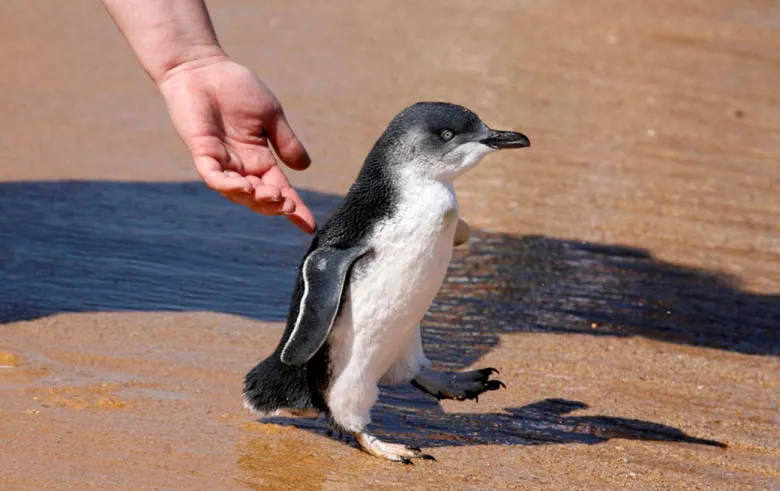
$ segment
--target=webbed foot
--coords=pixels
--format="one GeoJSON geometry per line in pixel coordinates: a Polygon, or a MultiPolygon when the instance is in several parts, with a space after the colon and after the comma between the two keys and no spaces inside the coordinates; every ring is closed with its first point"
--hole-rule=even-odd
{"type": "Polygon", "coordinates": [[[427,370],[420,374],[411,382],[413,386],[438,399],[447,399],[460,400],[473,399],[478,401],[479,395],[487,391],[497,390],[501,387],[506,388],[503,382],[489,379],[491,375],[499,373],[495,368],[485,368],[467,372],[438,372],[427,370]]]}

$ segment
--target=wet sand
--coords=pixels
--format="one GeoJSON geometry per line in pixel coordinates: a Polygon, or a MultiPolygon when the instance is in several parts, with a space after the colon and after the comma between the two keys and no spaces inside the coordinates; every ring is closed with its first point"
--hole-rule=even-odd
{"type": "Polygon", "coordinates": [[[288,173],[322,221],[339,201],[376,137],[396,111],[417,100],[452,100],[474,109],[491,126],[524,131],[534,144],[529,151],[493,155],[457,183],[462,213],[475,231],[470,244],[454,261],[447,281],[424,323],[427,353],[442,368],[457,370],[495,366],[508,389],[485,394],[478,402],[437,402],[407,387],[385,391],[374,413],[376,432],[424,447],[439,460],[406,467],[380,461],[326,435],[323,423],[281,418],[261,423],[241,406],[240,391],[244,373],[273,349],[281,333],[296,264],[309,241],[283,220],[255,216],[204,189],[173,132],[159,97],[97,2],[12,1],[0,5],[0,63],[0,291],[0,487],[4,489],[218,489],[403,487],[417,489],[777,489],[780,485],[777,403],[780,393],[780,110],[780,7],[769,1],[627,2],[417,2],[211,2],[214,20],[227,51],[257,71],[274,90],[316,162],[304,173],[288,173]]]}

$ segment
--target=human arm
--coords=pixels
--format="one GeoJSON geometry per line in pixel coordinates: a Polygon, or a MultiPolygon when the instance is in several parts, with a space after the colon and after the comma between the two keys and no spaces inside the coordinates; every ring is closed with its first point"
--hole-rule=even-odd
{"type": "Polygon", "coordinates": [[[247,68],[230,60],[219,44],[204,2],[199,0],[100,0],[127,41],[140,64],[162,93],[175,129],[192,154],[196,170],[207,185],[229,199],[260,213],[271,215],[284,214],[305,232],[312,233],[316,227],[313,215],[290,185],[271,151],[271,145],[283,163],[296,170],[306,169],[311,162],[307,152],[290,127],[279,102],[270,90],[247,68]]]}

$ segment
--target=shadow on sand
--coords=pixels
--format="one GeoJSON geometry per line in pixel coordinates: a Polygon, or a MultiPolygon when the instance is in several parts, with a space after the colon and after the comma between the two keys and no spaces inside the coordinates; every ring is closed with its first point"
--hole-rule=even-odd
{"type": "MultiPolygon", "coordinates": [[[[214,311],[269,321],[285,320],[296,267],[310,239],[281,218],[260,217],[221,198],[199,182],[147,183],[98,181],[0,182],[0,325],[65,312],[138,311],[214,311]]],[[[578,242],[539,236],[514,236],[475,230],[468,254],[453,261],[446,281],[424,324],[428,357],[455,369],[470,365],[498,343],[498,335],[516,332],[577,333],[618,336],[641,336],[666,341],[764,355],[780,354],[780,295],[754,295],[741,291],[738,279],[658,261],[644,250],[611,245],[578,242]]],[[[301,191],[321,223],[340,201],[340,196],[301,191]]]]}
{"type": "MultiPolygon", "coordinates": [[[[198,183],[140,183],[96,181],[0,182],[0,325],[65,312],[138,311],[214,311],[271,321],[284,321],[296,267],[310,239],[281,218],[263,218],[230,203],[198,183]]],[[[447,279],[423,326],[427,355],[446,369],[457,370],[471,365],[499,343],[499,335],[520,332],[633,336],[761,355],[780,354],[780,297],[743,293],[736,278],[657,261],[645,250],[535,236],[513,236],[476,230],[468,253],[454,260],[447,279]]],[[[436,402],[407,389],[392,389],[379,401],[376,419],[380,431],[398,435],[424,429],[426,435],[441,435],[416,441],[427,446],[463,443],[594,443],[615,437],[717,444],[689,437],[676,429],[652,423],[601,416],[567,416],[569,412],[586,406],[579,401],[547,400],[498,414],[444,414],[436,402]]],[[[339,196],[303,191],[302,195],[321,222],[340,200],[339,196]]],[[[318,424],[295,420],[299,424],[320,431],[318,424]]]]}
{"type": "MultiPolygon", "coordinates": [[[[389,441],[418,445],[428,448],[469,445],[506,445],[577,444],[598,444],[614,438],[621,439],[688,443],[726,448],[726,444],[717,441],[689,436],[677,428],[647,421],[607,416],[575,416],[568,413],[589,407],[584,402],[561,399],[546,399],[521,407],[507,408],[497,413],[446,413],[435,400],[405,388],[394,388],[383,393],[374,411],[372,429],[389,441]]],[[[269,417],[261,421],[284,426],[290,425],[319,434],[329,434],[327,425],[321,420],[299,418],[269,417]]],[[[345,435],[335,435],[336,439],[342,437],[355,448],[357,443],[345,435]]]]}
{"type": "MultiPolygon", "coordinates": [[[[0,324],[67,312],[138,311],[214,311],[270,321],[283,321],[286,315],[296,267],[310,239],[293,227],[282,217],[262,218],[242,207],[235,206],[200,183],[139,183],[96,181],[0,182],[0,324]]],[[[339,201],[339,197],[317,193],[301,193],[315,212],[329,212],[339,201]]]]}

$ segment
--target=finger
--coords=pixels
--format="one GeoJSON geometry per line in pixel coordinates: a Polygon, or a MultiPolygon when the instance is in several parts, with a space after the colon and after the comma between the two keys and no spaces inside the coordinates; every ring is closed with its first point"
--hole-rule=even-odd
{"type": "Polygon", "coordinates": [[[300,211],[296,210],[296,212],[287,216],[288,219],[296,226],[305,233],[309,234],[313,234],[317,230],[314,221],[313,216],[308,218],[300,211]]]}
{"type": "Polygon", "coordinates": [[[259,177],[253,175],[249,175],[245,178],[250,181],[254,188],[254,200],[258,202],[264,201],[281,202],[283,199],[281,191],[278,187],[271,184],[264,183],[259,177]]]}
{"type": "Polygon", "coordinates": [[[289,167],[296,170],[304,170],[309,167],[311,163],[311,159],[308,153],[293,131],[289,124],[283,111],[281,108],[276,116],[277,117],[268,122],[267,128],[269,140],[277,153],[280,159],[289,167]]]}
{"type": "Polygon", "coordinates": [[[311,211],[303,202],[299,195],[292,187],[281,190],[285,198],[285,202],[289,201],[295,204],[295,208],[291,213],[287,213],[288,218],[298,227],[307,234],[311,234],[315,232],[317,227],[315,219],[311,211]]]}
{"type": "Polygon", "coordinates": [[[290,215],[294,213],[296,209],[296,205],[292,200],[288,199],[284,199],[284,200],[282,204],[282,212],[286,215],[290,215]]]}
{"type": "Polygon", "coordinates": [[[265,184],[269,184],[277,186],[281,191],[284,197],[291,200],[296,206],[295,210],[288,216],[295,225],[305,232],[310,234],[316,232],[316,223],[313,214],[305,204],[298,194],[291,186],[288,180],[279,166],[273,166],[263,175],[262,179],[265,184]]]}
{"type": "Polygon", "coordinates": [[[201,156],[194,159],[196,171],[210,188],[221,193],[235,193],[240,192],[249,193],[253,193],[253,186],[251,182],[244,177],[234,172],[224,172],[221,165],[215,159],[205,156],[201,156]]]}
{"type": "Polygon", "coordinates": [[[283,210],[283,202],[255,202],[251,196],[247,195],[223,194],[224,197],[233,202],[246,207],[254,212],[264,215],[274,216],[283,215],[285,214],[283,210]]]}
{"type": "Polygon", "coordinates": [[[286,215],[283,209],[283,203],[264,203],[262,204],[256,204],[250,207],[251,210],[257,213],[264,215],[273,216],[286,215]]]}
{"type": "Polygon", "coordinates": [[[288,188],[292,189],[292,186],[280,167],[277,165],[273,165],[263,174],[261,179],[264,184],[268,184],[278,187],[284,194],[284,190],[288,188]]]}

